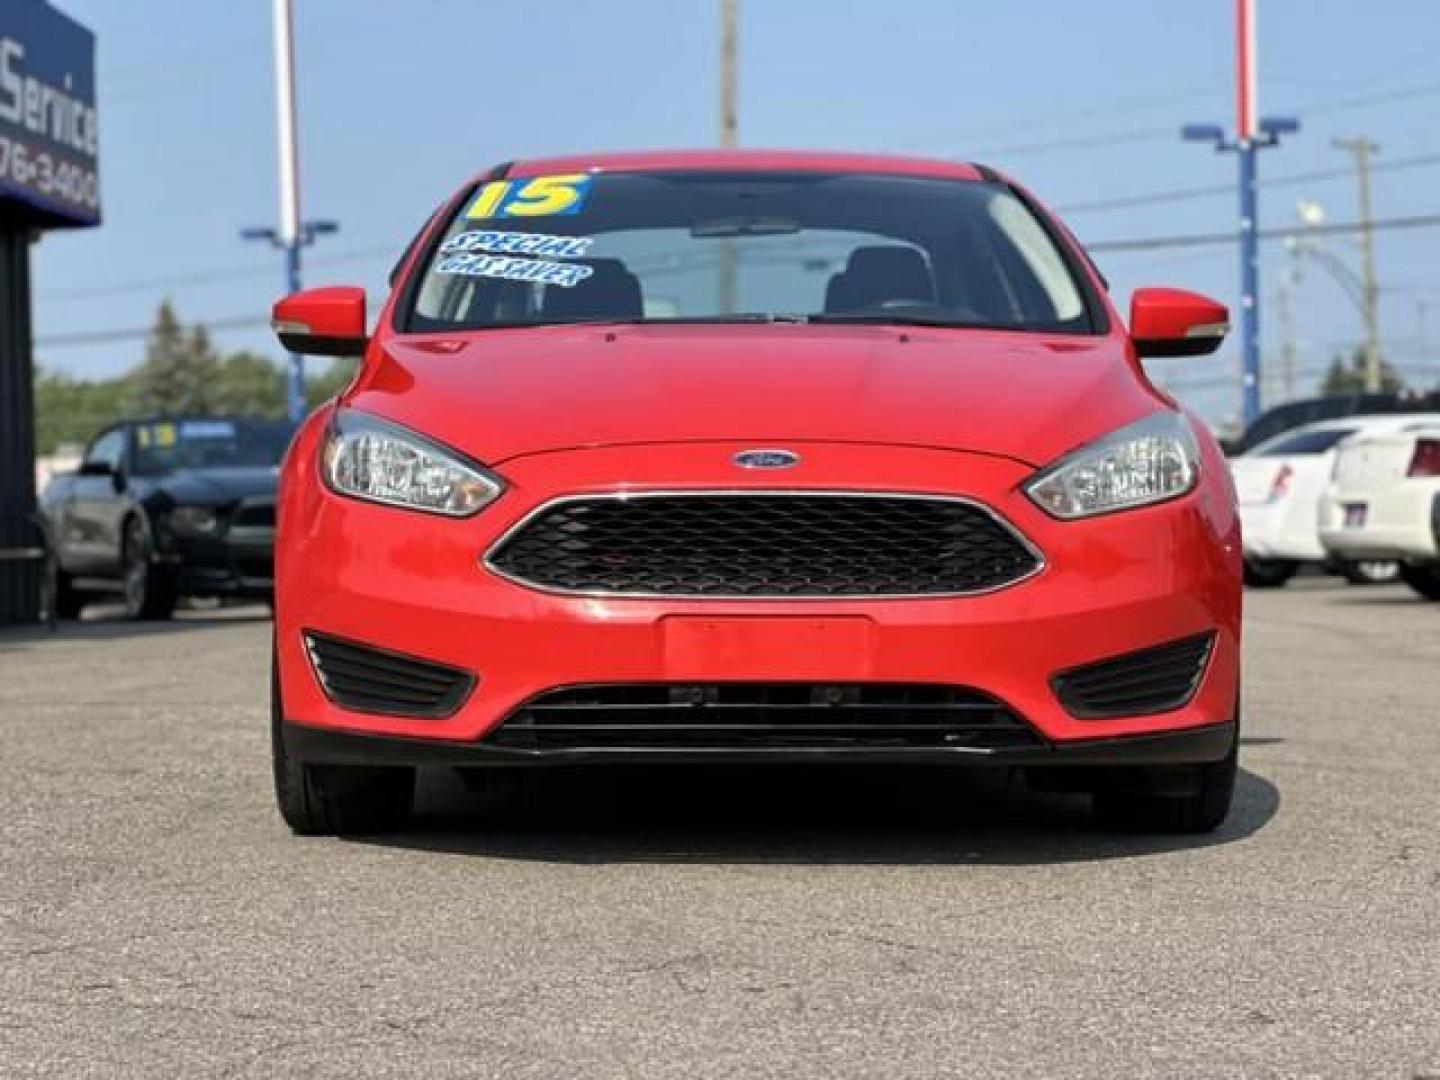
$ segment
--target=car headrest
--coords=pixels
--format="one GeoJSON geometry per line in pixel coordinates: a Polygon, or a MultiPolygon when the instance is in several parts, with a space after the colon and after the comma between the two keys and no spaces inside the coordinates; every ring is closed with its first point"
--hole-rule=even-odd
{"type": "Polygon", "coordinates": [[[543,298],[542,311],[543,316],[574,318],[593,317],[639,318],[643,316],[642,290],[638,278],[627,270],[622,260],[601,258],[573,260],[592,268],[592,274],[574,286],[547,285],[543,298]]]}
{"type": "Polygon", "coordinates": [[[832,279],[827,291],[826,311],[855,310],[894,300],[935,301],[934,283],[924,257],[916,249],[898,245],[875,245],[855,249],[848,258],[846,270],[832,279]]]}

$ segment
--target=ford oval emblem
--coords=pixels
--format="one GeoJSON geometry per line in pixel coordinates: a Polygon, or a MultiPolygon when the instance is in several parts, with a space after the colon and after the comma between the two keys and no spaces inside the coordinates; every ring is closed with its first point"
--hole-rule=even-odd
{"type": "Polygon", "coordinates": [[[771,470],[790,468],[798,464],[800,460],[799,454],[781,449],[755,449],[737,453],[732,460],[739,468],[771,470]]]}

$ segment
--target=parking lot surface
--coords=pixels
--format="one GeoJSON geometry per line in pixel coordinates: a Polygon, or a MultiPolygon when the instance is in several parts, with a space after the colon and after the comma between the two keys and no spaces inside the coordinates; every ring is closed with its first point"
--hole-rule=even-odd
{"type": "Polygon", "coordinates": [[[1398,588],[1348,589],[1327,581],[1301,581],[1285,591],[1248,596],[1246,713],[1238,802],[1225,828],[1209,838],[1112,837],[1096,829],[1084,799],[1029,794],[999,773],[657,773],[569,778],[518,800],[470,796],[446,774],[427,779],[413,831],[361,842],[290,837],[273,810],[268,771],[266,673],[270,628],[260,609],[188,614],[171,624],[137,627],[105,618],[46,632],[0,632],[0,1076],[873,1077],[1440,1077],[1440,609],[1398,588]]]}

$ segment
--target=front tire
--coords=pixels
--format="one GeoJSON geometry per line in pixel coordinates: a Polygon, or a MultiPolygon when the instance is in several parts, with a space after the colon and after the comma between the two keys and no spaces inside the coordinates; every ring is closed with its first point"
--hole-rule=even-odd
{"type": "Polygon", "coordinates": [[[178,578],[173,568],[155,562],[151,538],[139,518],[133,517],[126,523],[122,551],[122,586],[127,617],[132,620],[160,621],[171,618],[179,598],[178,578]]]}
{"type": "Polygon", "coordinates": [[[277,805],[283,819],[295,834],[309,836],[363,835],[394,831],[404,826],[410,819],[414,798],[415,772],[414,768],[322,765],[305,763],[291,755],[285,745],[277,663],[272,656],[271,707],[272,764],[277,805]]]}
{"type": "Polygon", "coordinates": [[[1408,586],[1425,599],[1440,602],[1440,564],[1421,565],[1401,564],[1399,572],[1401,577],[1408,586]]]}
{"type": "Polygon", "coordinates": [[[1282,588],[1297,572],[1299,568],[1298,563],[1290,560],[1247,558],[1244,563],[1244,583],[1249,588],[1282,588]]]}
{"type": "Polygon", "coordinates": [[[1100,822],[1110,830],[1129,833],[1200,834],[1212,832],[1223,823],[1231,806],[1238,769],[1239,725],[1228,755],[1220,761],[1191,766],[1170,767],[1160,766],[1129,770],[1092,792],[1093,805],[1100,822]]]}

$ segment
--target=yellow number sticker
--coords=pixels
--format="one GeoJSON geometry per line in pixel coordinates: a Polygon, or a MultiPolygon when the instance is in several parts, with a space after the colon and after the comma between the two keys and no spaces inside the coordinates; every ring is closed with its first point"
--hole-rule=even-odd
{"type": "Polygon", "coordinates": [[[588,199],[593,178],[587,174],[562,175],[538,177],[525,181],[496,181],[485,184],[466,213],[466,218],[472,220],[569,215],[580,213],[588,199]]]}

